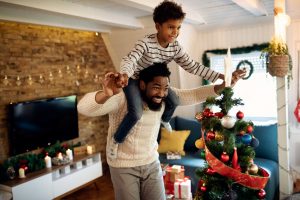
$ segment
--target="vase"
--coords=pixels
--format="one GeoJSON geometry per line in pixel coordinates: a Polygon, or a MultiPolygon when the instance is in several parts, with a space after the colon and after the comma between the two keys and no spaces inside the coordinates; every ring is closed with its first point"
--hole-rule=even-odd
{"type": "Polygon", "coordinates": [[[287,55],[273,55],[269,57],[269,63],[267,65],[268,73],[269,71],[270,75],[280,77],[285,77],[283,76],[287,75],[289,67],[289,56],[287,55]]]}

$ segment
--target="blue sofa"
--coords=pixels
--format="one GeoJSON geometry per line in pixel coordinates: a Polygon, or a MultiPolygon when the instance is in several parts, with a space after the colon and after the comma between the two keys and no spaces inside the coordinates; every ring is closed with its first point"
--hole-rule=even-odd
{"type": "MultiPolygon", "coordinates": [[[[262,167],[267,170],[270,175],[270,178],[265,188],[266,194],[266,200],[277,200],[279,192],[279,169],[278,160],[277,137],[277,124],[273,124],[265,126],[255,126],[253,134],[259,140],[260,144],[255,150],[256,154],[254,161],[258,166],[262,167]]],[[[197,184],[199,180],[195,173],[196,169],[204,165],[204,160],[200,158],[199,150],[195,146],[195,141],[201,137],[201,124],[195,119],[189,119],[176,116],[171,121],[171,125],[174,130],[192,130],[184,145],[184,149],[187,154],[180,159],[176,160],[167,160],[165,154],[160,154],[160,159],[161,163],[166,163],[170,164],[183,165],[185,168],[185,175],[191,178],[192,185],[192,189],[193,195],[197,188],[197,184]]]]}

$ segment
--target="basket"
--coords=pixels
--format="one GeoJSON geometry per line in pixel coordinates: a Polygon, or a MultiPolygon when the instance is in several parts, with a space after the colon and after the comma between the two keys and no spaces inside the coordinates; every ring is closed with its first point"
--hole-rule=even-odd
{"type": "Polygon", "coordinates": [[[272,76],[283,77],[286,75],[287,75],[289,68],[289,56],[287,55],[274,55],[269,57],[269,62],[267,68],[268,66],[268,71],[272,76]]]}

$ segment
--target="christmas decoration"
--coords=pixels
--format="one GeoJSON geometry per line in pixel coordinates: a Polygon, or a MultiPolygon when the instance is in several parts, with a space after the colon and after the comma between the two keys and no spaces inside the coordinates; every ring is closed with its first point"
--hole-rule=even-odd
{"type": "Polygon", "coordinates": [[[244,113],[240,111],[239,110],[236,114],[236,117],[239,119],[243,119],[244,117],[244,113]]]}
{"type": "Polygon", "coordinates": [[[298,122],[300,123],[300,101],[299,99],[296,107],[294,111],[294,114],[298,122]]]}
{"type": "Polygon", "coordinates": [[[224,116],[221,120],[221,122],[222,126],[229,129],[233,127],[235,123],[236,120],[232,117],[230,116],[224,116]]]}
{"type": "Polygon", "coordinates": [[[257,194],[257,197],[260,199],[264,199],[266,195],[266,193],[264,189],[260,189],[257,194]]]}
{"type": "Polygon", "coordinates": [[[229,161],[229,155],[225,152],[223,152],[221,156],[221,160],[225,163],[229,161]]]}
{"type": "Polygon", "coordinates": [[[204,140],[201,138],[195,141],[195,146],[199,149],[203,149],[204,147],[204,140]]]}
{"type": "Polygon", "coordinates": [[[218,200],[251,199],[263,198],[265,197],[261,191],[266,185],[270,176],[267,171],[253,163],[255,152],[253,148],[258,146],[259,142],[253,135],[254,124],[250,121],[244,121],[244,113],[240,111],[236,113],[236,118],[228,115],[228,113],[233,106],[239,105],[243,105],[241,99],[233,99],[233,92],[231,88],[225,88],[219,98],[208,98],[205,103],[205,106],[217,106],[222,110],[218,114],[209,109],[204,109],[202,113],[197,113],[196,118],[201,124],[201,132],[206,151],[201,151],[201,157],[205,153],[205,166],[195,170],[200,179],[198,189],[194,196],[196,200],[214,199],[218,200]],[[220,113],[225,115],[220,119],[220,113]]]}

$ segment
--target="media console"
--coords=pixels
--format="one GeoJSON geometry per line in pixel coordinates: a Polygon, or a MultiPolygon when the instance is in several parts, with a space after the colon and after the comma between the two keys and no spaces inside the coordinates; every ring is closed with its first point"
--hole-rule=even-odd
{"type": "Polygon", "coordinates": [[[21,179],[16,177],[15,179],[0,183],[0,190],[8,192],[12,194],[14,200],[45,200],[58,199],[69,193],[74,190],[90,183],[98,178],[102,175],[102,165],[100,153],[95,153],[95,154],[80,156],[75,156],[73,161],[65,165],[59,166],[52,166],[52,168],[46,168],[42,170],[35,172],[27,174],[25,178],[21,179]]]}

